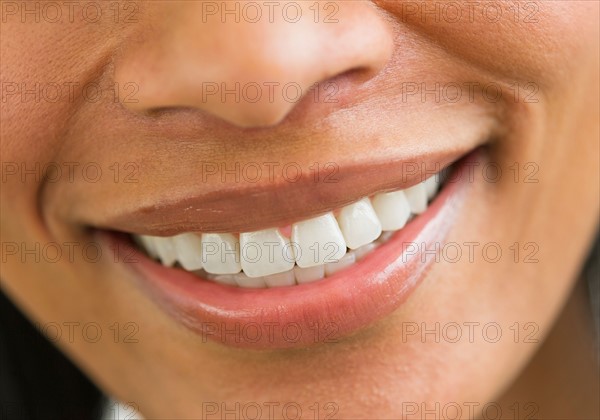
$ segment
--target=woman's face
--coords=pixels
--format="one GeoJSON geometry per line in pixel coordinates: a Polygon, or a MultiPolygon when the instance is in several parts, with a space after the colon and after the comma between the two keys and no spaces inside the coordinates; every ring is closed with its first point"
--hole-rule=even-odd
{"type": "MultiPolygon", "coordinates": [[[[270,2],[148,1],[126,2],[6,2],[2,2],[2,124],[2,287],[51,338],[108,393],[136,405],[146,417],[254,417],[258,409],[264,418],[329,416],[344,418],[419,418],[436,409],[480,410],[514,379],[551,326],[575,280],[593,235],[598,211],[598,3],[585,1],[519,2],[414,2],[402,1],[270,2]],[[452,163],[461,175],[449,180],[425,211],[365,258],[331,277],[301,285],[258,289],[225,285],[152,262],[145,254],[128,250],[129,239],[114,232],[167,237],[183,233],[239,233],[279,227],[279,240],[328,232],[326,224],[303,229],[296,223],[333,211],[342,226],[340,209],[366,197],[411,187],[452,163]]],[[[351,206],[346,229],[368,226],[369,211],[351,206]]]]}

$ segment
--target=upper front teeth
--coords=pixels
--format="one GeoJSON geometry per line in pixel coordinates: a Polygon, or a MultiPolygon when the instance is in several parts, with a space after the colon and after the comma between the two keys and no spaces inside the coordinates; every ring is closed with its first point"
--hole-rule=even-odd
{"type": "Polygon", "coordinates": [[[203,265],[202,263],[201,252],[197,252],[197,250],[201,249],[201,240],[200,236],[190,233],[185,233],[173,237],[172,239],[177,257],[177,259],[184,269],[192,271],[201,269],[203,265]]]}
{"type": "Polygon", "coordinates": [[[337,216],[330,213],[292,224],[291,238],[286,237],[279,229],[273,228],[236,235],[229,233],[207,233],[203,234],[185,233],[171,237],[135,236],[138,241],[151,257],[160,259],[164,266],[172,266],[177,262],[188,271],[202,270],[216,282],[244,287],[276,287],[309,282],[321,279],[353,264],[377,246],[376,240],[390,232],[403,228],[412,214],[422,214],[427,208],[428,202],[437,192],[440,182],[438,174],[419,184],[405,190],[378,194],[371,199],[365,198],[342,208],[337,216]]]}
{"type": "Polygon", "coordinates": [[[338,219],[341,231],[346,241],[348,248],[355,249],[372,242],[378,238],[382,231],[382,225],[375,212],[369,198],[365,198],[355,203],[347,206],[341,209],[338,219]]]}
{"type": "Polygon", "coordinates": [[[402,229],[407,222],[411,214],[411,208],[408,199],[403,191],[397,191],[395,192],[379,194],[374,197],[372,204],[381,224],[382,230],[387,231],[402,229]]]}
{"type": "Polygon", "coordinates": [[[265,230],[240,234],[241,266],[245,274],[249,277],[259,277],[286,272],[292,270],[295,263],[295,254],[288,238],[284,237],[277,229],[267,229],[265,230]]]}
{"type": "Polygon", "coordinates": [[[153,237],[152,240],[154,245],[154,249],[164,266],[171,266],[178,260],[178,256],[176,252],[175,247],[171,238],[157,237],[153,237]]]}
{"type": "Polygon", "coordinates": [[[404,191],[406,196],[412,213],[416,214],[420,214],[424,212],[427,208],[428,202],[427,191],[425,186],[425,182],[423,182],[405,190],[404,191]]]}
{"type": "Polygon", "coordinates": [[[302,268],[306,268],[324,264],[328,262],[333,262],[338,260],[346,254],[346,242],[340,229],[338,223],[331,212],[322,216],[317,217],[304,221],[296,223],[292,226],[292,243],[297,244],[296,259],[296,264],[302,268]]]}
{"type": "Polygon", "coordinates": [[[242,269],[240,261],[239,242],[237,237],[228,233],[222,234],[210,233],[208,234],[202,234],[201,241],[202,245],[200,249],[195,250],[202,255],[203,268],[206,272],[214,274],[238,274],[242,269]]]}

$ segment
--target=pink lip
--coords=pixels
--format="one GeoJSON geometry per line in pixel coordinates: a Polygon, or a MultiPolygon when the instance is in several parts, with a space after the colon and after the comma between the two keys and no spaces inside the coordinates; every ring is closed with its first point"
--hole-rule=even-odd
{"type": "MultiPolygon", "coordinates": [[[[210,339],[229,346],[256,349],[274,349],[304,347],[319,343],[333,342],[360,329],[389,314],[404,302],[425,276],[435,258],[430,252],[426,255],[421,251],[434,249],[434,243],[443,243],[459,212],[469,181],[465,175],[466,162],[477,160],[478,153],[474,152],[462,160],[451,178],[457,180],[447,184],[425,213],[415,218],[403,229],[361,261],[329,278],[309,284],[269,289],[244,289],[217,284],[181,270],[165,267],[138,253],[138,263],[128,264],[142,288],[164,309],[178,321],[201,335],[203,339],[210,339]]],[[[131,245],[125,237],[101,232],[104,244],[125,254],[131,245]]]]}

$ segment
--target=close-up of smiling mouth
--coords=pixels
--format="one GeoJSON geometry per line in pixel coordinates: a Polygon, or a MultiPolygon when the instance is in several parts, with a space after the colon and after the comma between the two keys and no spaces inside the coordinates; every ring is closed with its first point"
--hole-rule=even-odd
{"type": "Polygon", "coordinates": [[[323,214],[288,224],[281,228],[268,228],[250,232],[204,233],[187,231],[168,236],[100,231],[99,236],[106,246],[121,251],[124,262],[135,248],[136,263],[128,264],[142,289],[147,291],[161,307],[190,329],[227,345],[254,348],[282,348],[302,346],[339,339],[364,327],[396,309],[423,279],[457,217],[470,182],[467,173],[485,154],[484,149],[477,149],[453,160],[425,180],[406,188],[377,193],[323,214]],[[259,328],[258,335],[230,334],[232,330],[248,328],[259,328]]]}
{"type": "Polygon", "coordinates": [[[401,230],[414,217],[426,212],[430,201],[436,197],[442,174],[439,173],[406,190],[378,194],[372,198],[365,198],[341,209],[310,219],[297,222],[286,228],[272,228],[254,232],[201,234],[185,233],[170,237],[159,237],[136,235],[135,239],[150,256],[161,261],[163,265],[168,267],[176,265],[203,278],[219,283],[246,288],[280,287],[313,282],[328,277],[362,259],[388,240],[395,232],[401,230]]]}
{"type": "Polygon", "coordinates": [[[600,272],[599,196],[600,0],[508,1],[369,0],[333,1],[94,0],[89,1],[0,1],[0,162],[0,420],[185,419],[581,419],[599,418],[600,272]]]}

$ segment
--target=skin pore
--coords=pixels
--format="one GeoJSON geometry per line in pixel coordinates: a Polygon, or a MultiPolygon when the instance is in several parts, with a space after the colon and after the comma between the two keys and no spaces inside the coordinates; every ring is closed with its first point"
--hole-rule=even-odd
{"type": "MultiPolygon", "coordinates": [[[[380,188],[344,177],[335,188],[319,184],[312,194],[293,184],[252,202],[238,192],[249,185],[212,178],[201,182],[197,162],[295,162],[305,169],[313,162],[327,162],[368,172],[369,165],[428,153],[441,156],[446,152],[484,146],[486,159],[504,169],[497,182],[486,182],[477,169],[448,242],[497,243],[504,253],[497,263],[478,257],[435,263],[422,283],[397,310],[373,324],[336,342],[289,350],[251,351],[228,347],[190,332],[163,312],[137,286],[129,269],[109,253],[93,264],[78,250],[72,259],[24,261],[20,254],[2,256],[2,288],[36,323],[97,322],[105,332],[99,341],[61,339],[56,344],[108,394],[136,405],[147,418],[200,418],[208,403],[293,402],[302,407],[304,417],[313,419],[315,403],[324,417],[333,402],[339,418],[399,418],[408,405],[457,403],[467,412],[465,403],[499,401],[506,417],[515,401],[536,403],[539,417],[597,418],[597,398],[573,407],[542,399],[552,382],[538,372],[555,372],[590,340],[585,331],[563,326],[584,323],[586,300],[574,286],[598,226],[598,60],[598,2],[585,1],[528,2],[535,8],[491,19],[485,3],[457,2],[465,17],[458,20],[414,9],[415,1],[336,1],[336,23],[323,22],[326,2],[317,3],[322,13],[315,24],[313,2],[298,2],[303,18],[292,24],[278,14],[255,23],[207,14],[201,1],[135,1],[135,21],[126,20],[127,2],[117,3],[118,19],[107,1],[97,22],[90,24],[76,7],[72,21],[52,22],[4,9],[0,34],[2,91],[0,136],[3,166],[0,221],[2,241],[33,249],[52,242],[86,244],[95,240],[89,226],[109,227],[125,212],[172,197],[213,194],[218,198],[198,215],[206,231],[238,231],[284,225],[352,202],[380,188]],[[294,103],[279,92],[254,103],[221,95],[203,96],[204,83],[296,83],[306,95],[294,103]],[[474,340],[447,341],[406,334],[406,325],[498,323],[504,337],[493,344],[483,339],[480,329],[474,340]],[[63,174],[55,183],[38,176],[21,176],[22,168],[44,167],[49,162],[79,162],[73,182],[63,174]],[[422,94],[406,95],[407,88],[453,84],[474,87],[455,102],[422,94]],[[37,84],[63,86],[59,100],[33,99],[20,90],[37,84]],[[137,162],[136,183],[115,182],[113,163],[137,162]],[[109,325],[135,323],[137,343],[114,340],[109,325]],[[78,169],[91,161],[104,170],[99,182],[86,181],[78,169]],[[492,84],[501,90],[502,97],[491,101],[481,88],[492,84]],[[524,263],[525,244],[534,244],[536,262],[524,263]],[[103,95],[96,101],[81,89],[93,83],[103,95]],[[336,87],[336,102],[325,102],[328,81],[336,87]],[[525,342],[526,324],[534,325],[536,342],[525,342]],[[17,163],[17,175],[5,174],[6,163],[17,163]],[[523,182],[533,166],[535,183],[523,182]],[[521,335],[515,341],[511,328],[516,322],[521,335]],[[319,82],[319,101],[310,89],[319,82]],[[517,263],[511,245],[521,250],[517,263]],[[522,172],[509,170],[516,163],[522,172]]],[[[563,374],[592,394],[597,371],[574,368],[563,374]]]]}

